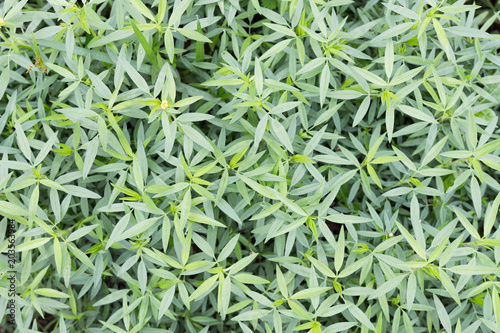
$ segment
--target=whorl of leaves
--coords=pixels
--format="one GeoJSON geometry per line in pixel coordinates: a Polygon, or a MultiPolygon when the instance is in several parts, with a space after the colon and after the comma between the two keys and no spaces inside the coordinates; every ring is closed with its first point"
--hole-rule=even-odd
{"type": "Polygon", "coordinates": [[[500,95],[500,53],[499,14],[489,0],[484,7],[463,1],[262,0],[60,0],[32,1],[4,0],[0,6],[0,276],[1,327],[19,332],[325,332],[498,332],[500,328],[500,246],[499,215],[500,129],[498,123],[500,95]],[[6,325],[8,240],[4,236],[8,220],[16,221],[17,254],[17,326],[6,325]]]}

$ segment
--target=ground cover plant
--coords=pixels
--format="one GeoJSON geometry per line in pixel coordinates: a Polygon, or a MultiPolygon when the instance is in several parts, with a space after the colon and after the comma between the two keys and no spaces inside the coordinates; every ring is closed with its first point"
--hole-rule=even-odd
{"type": "Polygon", "coordinates": [[[372,332],[500,332],[500,213],[500,130],[498,123],[500,95],[500,40],[498,3],[424,0],[359,1],[347,0],[157,0],[33,1],[4,0],[0,6],[0,332],[372,332]]]}

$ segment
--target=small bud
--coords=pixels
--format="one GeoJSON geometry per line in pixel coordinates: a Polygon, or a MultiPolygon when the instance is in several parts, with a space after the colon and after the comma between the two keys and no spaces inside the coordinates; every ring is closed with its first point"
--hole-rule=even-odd
{"type": "Polygon", "coordinates": [[[5,22],[3,18],[0,18],[0,24],[4,23],[5,22]]]}
{"type": "Polygon", "coordinates": [[[420,218],[419,220],[420,224],[422,221],[420,218]]]}
{"type": "Polygon", "coordinates": [[[161,104],[161,109],[164,110],[168,107],[168,102],[167,100],[163,100],[161,104]]]}
{"type": "Polygon", "coordinates": [[[389,233],[389,237],[393,237],[395,235],[392,233],[393,232],[389,233]]]}

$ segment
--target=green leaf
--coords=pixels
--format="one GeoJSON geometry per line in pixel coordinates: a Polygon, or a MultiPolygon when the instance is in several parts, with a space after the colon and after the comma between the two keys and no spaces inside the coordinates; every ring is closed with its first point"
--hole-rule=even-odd
{"type": "Polygon", "coordinates": [[[122,298],[123,298],[123,296],[128,294],[130,290],[126,289],[128,290],[119,290],[115,291],[104,297],[92,305],[95,307],[104,305],[112,303],[122,298]]]}
{"type": "Polygon", "coordinates": [[[374,41],[383,40],[397,36],[404,33],[408,30],[413,26],[413,22],[406,22],[408,23],[404,23],[397,25],[396,25],[386,30],[382,33],[378,35],[374,38],[371,40],[374,41]]]}
{"type": "Polygon", "coordinates": [[[330,290],[331,290],[331,287],[314,287],[312,288],[308,288],[300,291],[296,293],[291,296],[291,299],[308,299],[314,296],[319,295],[325,293],[330,290]]]}
{"type": "Polygon", "coordinates": [[[52,238],[49,237],[44,237],[40,238],[24,242],[25,243],[20,244],[16,247],[16,251],[19,252],[24,252],[33,249],[42,247],[45,244],[52,238]]]}
{"type": "Polygon", "coordinates": [[[238,281],[247,284],[266,284],[270,283],[269,281],[261,277],[246,273],[241,273],[234,276],[234,278],[238,281]]]}
{"type": "MultiPolygon", "coordinates": [[[[130,20],[134,33],[138,39],[143,48],[152,64],[159,70],[159,66],[154,52],[146,39],[142,33],[136,25],[133,20],[130,20]]],[[[148,13],[150,15],[150,14],[149,10],[139,1],[131,0],[138,3],[139,3],[143,6],[144,6],[144,11],[148,13]]],[[[153,16],[147,16],[154,21],[154,18],[150,18],[153,16]]]]}
{"type": "Polygon", "coordinates": [[[94,270],[96,268],[95,267],[92,262],[85,253],[80,250],[71,243],[68,243],[68,246],[71,252],[84,264],[88,267],[94,270]]]}
{"type": "Polygon", "coordinates": [[[277,199],[277,198],[273,192],[268,188],[256,182],[250,178],[238,172],[237,176],[248,185],[248,186],[267,198],[273,199],[277,199]]]}
{"type": "Polygon", "coordinates": [[[311,313],[310,313],[301,306],[296,302],[293,300],[288,300],[288,302],[287,302],[291,310],[292,310],[294,314],[305,320],[312,321],[313,319],[313,317],[311,313]]]}
{"type": "Polygon", "coordinates": [[[434,159],[441,151],[446,143],[447,142],[448,136],[447,136],[442,139],[429,150],[422,160],[421,165],[424,166],[426,165],[434,159]]]}
{"type": "Polygon", "coordinates": [[[498,139],[493,141],[479,147],[474,151],[474,153],[476,157],[480,157],[490,153],[495,150],[499,148],[500,148],[500,139],[498,139]]]}
{"type": "Polygon", "coordinates": [[[48,63],[44,64],[49,68],[65,78],[73,80],[76,80],[76,78],[73,73],[72,73],[68,70],[65,68],[54,64],[48,63]]]}
{"type": "Polygon", "coordinates": [[[259,60],[262,61],[268,58],[276,55],[284,50],[288,45],[292,39],[287,39],[276,44],[269,49],[261,56],[260,56],[259,60]]]}
{"type": "Polygon", "coordinates": [[[73,232],[66,240],[68,242],[76,240],[86,235],[96,228],[99,225],[95,224],[94,225],[86,226],[79,229],[73,232]]]}
{"type": "Polygon", "coordinates": [[[388,79],[391,77],[393,69],[394,61],[394,48],[392,39],[390,39],[386,41],[386,48],[384,58],[384,68],[388,79]]]}
{"type": "Polygon", "coordinates": [[[342,223],[346,224],[351,223],[357,224],[358,223],[365,223],[370,222],[373,220],[370,218],[368,218],[350,215],[338,214],[333,214],[335,215],[330,215],[326,217],[326,219],[332,222],[338,223],[342,223]]]}
{"type": "Polygon", "coordinates": [[[60,291],[48,288],[37,288],[39,289],[35,289],[34,292],[39,295],[50,297],[61,298],[67,298],[71,297],[67,294],[60,291]]]}
{"type": "Polygon", "coordinates": [[[219,276],[217,275],[213,275],[208,279],[201,284],[189,297],[187,300],[187,303],[192,302],[190,301],[196,300],[211,288],[216,282],[219,276]]]}
{"type": "Polygon", "coordinates": [[[277,24],[271,23],[264,23],[264,25],[275,31],[288,36],[292,37],[296,37],[296,35],[294,31],[287,27],[282,26],[277,24]]]}
{"type": "Polygon", "coordinates": [[[280,292],[284,297],[288,299],[289,295],[287,285],[285,278],[280,269],[278,265],[276,265],[276,276],[278,287],[280,292]]]}
{"type": "MultiPolygon", "coordinates": [[[[421,72],[424,67],[423,66],[411,70],[401,74],[395,77],[390,81],[389,85],[396,85],[404,83],[410,80],[416,76],[417,74],[421,72]]],[[[414,82],[414,84],[420,85],[421,84],[417,82],[414,82]]],[[[401,91],[399,91],[396,95],[398,96],[401,91]]]]}
{"type": "Polygon", "coordinates": [[[338,275],[339,278],[343,278],[349,276],[358,270],[364,267],[365,267],[367,261],[373,260],[371,256],[367,256],[363,258],[356,261],[342,270],[338,275]]]}
{"type": "Polygon", "coordinates": [[[320,86],[319,84],[320,90],[320,105],[323,106],[329,88],[330,76],[330,70],[328,64],[325,64],[322,71],[320,79],[320,86]]]}
{"type": "Polygon", "coordinates": [[[311,162],[309,163],[313,163],[315,162],[308,157],[303,155],[297,154],[292,157],[292,158],[294,162],[299,163],[306,163],[311,162]]]}
{"type": "MultiPolygon", "coordinates": [[[[174,103],[173,107],[180,108],[180,107],[184,107],[190,105],[203,98],[202,96],[192,96],[194,97],[189,97],[174,103]]],[[[183,114],[177,119],[179,120],[183,120],[182,116],[184,116],[184,120],[187,115],[189,114],[183,114]]],[[[210,115],[203,115],[205,117],[209,117],[202,120],[205,120],[210,119],[214,117],[210,115]]],[[[199,116],[198,117],[202,115],[200,114],[196,114],[199,116]]]]}
{"type": "Polygon", "coordinates": [[[455,62],[455,58],[448,40],[446,36],[446,34],[442,26],[439,22],[438,20],[433,18],[432,20],[435,31],[439,41],[443,50],[446,54],[448,59],[453,62],[455,62]]]}
{"type": "Polygon", "coordinates": [[[492,291],[491,289],[493,307],[495,318],[496,323],[498,328],[500,325],[500,297],[496,288],[497,287],[493,287],[492,291]]]}
{"type": "Polygon", "coordinates": [[[171,16],[170,16],[168,24],[170,26],[175,25],[179,20],[183,14],[191,4],[193,0],[181,0],[179,1],[175,1],[171,16]]]}
{"type": "Polygon", "coordinates": [[[131,213],[128,213],[122,217],[114,227],[114,228],[110,235],[104,250],[110,249],[109,248],[120,239],[124,239],[123,238],[122,236],[125,231],[129,223],[131,215],[131,213]]]}
{"type": "Polygon", "coordinates": [[[232,318],[231,320],[236,321],[248,321],[258,319],[263,317],[267,315],[271,310],[249,310],[251,311],[244,312],[232,318]]]}
{"type": "Polygon", "coordinates": [[[463,234],[456,239],[448,246],[446,248],[441,256],[440,261],[439,259],[439,264],[441,267],[445,265],[450,260],[453,255],[453,254],[460,244],[463,238],[463,234]]]}
{"type": "Polygon", "coordinates": [[[417,288],[416,276],[413,272],[409,275],[407,285],[407,302],[408,310],[411,310],[415,297],[417,288]]]}
{"type": "Polygon", "coordinates": [[[238,242],[240,236],[241,235],[237,234],[228,242],[227,243],[222,250],[217,258],[217,261],[220,262],[225,260],[233,251],[235,247],[238,242]]]}
{"type": "Polygon", "coordinates": [[[136,10],[146,17],[150,19],[151,21],[156,22],[155,18],[154,17],[149,10],[144,4],[142,1],[138,0],[129,0],[136,10]]]}
{"type": "Polygon", "coordinates": [[[281,140],[280,141],[286,148],[286,149],[292,153],[294,152],[292,145],[292,143],[288,135],[288,134],[282,124],[276,120],[272,118],[270,120],[271,128],[272,128],[277,140],[281,140]]]}
{"type": "Polygon", "coordinates": [[[433,123],[437,123],[437,121],[431,116],[425,113],[424,112],[412,107],[404,105],[398,105],[398,108],[406,114],[412,117],[426,122],[433,123]]]}
{"type": "Polygon", "coordinates": [[[484,31],[477,29],[469,27],[454,26],[444,29],[447,31],[458,36],[475,38],[479,38],[490,39],[492,36],[488,33],[484,31]]]}
{"type": "Polygon", "coordinates": [[[57,237],[54,238],[53,248],[54,254],[54,258],[56,265],[56,269],[59,276],[61,275],[62,265],[62,255],[61,246],[59,241],[57,237]]]}
{"type": "Polygon", "coordinates": [[[495,274],[499,274],[500,270],[499,268],[495,268],[479,265],[459,265],[449,268],[450,271],[456,274],[463,275],[482,275],[495,274]]]}
{"type": "MultiPolygon", "coordinates": [[[[172,64],[174,60],[175,49],[174,45],[174,41],[172,33],[170,29],[171,28],[167,28],[165,32],[164,39],[165,48],[169,59],[172,64]]],[[[185,0],[186,2],[189,0],[185,0]]]]}
{"type": "Polygon", "coordinates": [[[155,224],[159,221],[159,217],[156,218],[152,218],[144,220],[138,223],[122,233],[118,239],[118,241],[124,239],[130,238],[134,236],[137,236],[142,233],[149,229],[155,224]]]}
{"type": "Polygon", "coordinates": [[[420,214],[420,210],[418,200],[416,196],[414,195],[411,200],[410,213],[411,221],[413,229],[414,230],[416,239],[421,248],[425,251],[426,249],[426,240],[423,231],[421,223],[420,214]]]}
{"type": "Polygon", "coordinates": [[[240,260],[239,260],[231,266],[229,270],[229,274],[235,274],[237,273],[246,267],[255,259],[258,254],[257,253],[253,253],[248,256],[240,260]]]}
{"type": "Polygon", "coordinates": [[[427,260],[426,255],[424,250],[419,244],[404,227],[403,225],[396,221],[396,224],[401,232],[403,236],[408,242],[409,244],[412,248],[422,259],[427,260]]]}
{"type": "Polygon", "coordinates": [[[83,168],[83,179],[86,179],[89,173],[97,155],[98,149],[98,143],[99,145],[98,137],[95,137],[91,142],[90,140],[85,156],[83,168]]]}
{"type": "Polygon", "coordinates": [[[399,285],[405,277],[405,275],[400,275],[388,280],[381,285],[370,295],[369,299],[374,299],[387,294],[389,293],[399,285]]]}
{"type": "Polygon", "coordinates": [[[321,113],[316,121],[315,120],[314,126],[318,126],[330,120],[337,111],[343,106],[345,102],[340,102],[342,103],[337,104],[330,108],[326,111],[321,113]]]}
{"type": "Polygon", "coordinates": [[[445,329],[447,333],[451,333],[452,332],[451,321],[449,316],[445,308],[439,299],[436,295],[433,295],[435,305],[439,320],[445,329]]]}
{"type": "Polygon", "coordinates": [[[439,276],[443,285],[446,290],[455,301],[459,305],[461,305],[460,298],[457,291],[450,278],[446,273],[444,270],[440,269],[439,272],[439,276]]]}
{"type": "Polygon", "coordinates": [[[481,238],[478,232],[477,231],[463,214],[458,210],[454,207],[453,208],[453,209],[459,220],[464,227],[471,236],[479,240],[481,238]]]}
{"type": "Polygon", "coordinates": [[[370,106],[370,96],[366,96],[363,100],[356,113],[355,117],[353,121],[353,126],[357,126],[365,116],[370,106]]]}
{"type": "Polygon", "coordinates": [[[181,125],[179,124],[183,131],[187,134],[189,138],[195,142],[203,148],[213,152],[213,148],[204,136],[201,135],[198,131],[187,125],[181,125]]]}
{"type": "Polygon", "coordinates": [[[186,37],[190,39],[206,43],[212,43],[212,41],[208,38],[196,31],[182,28],[180,28],[176,30],[186,37]]]}
{"type": "Polygon", "coordinates": [[[500,204],[500,193],[499,193],[491,205],[492,206],[488,205],[486,212],[484,223],[484,237],[488,237],[494,225],[499,210],[500,204]]]}
{"type": "Polygon", "coordinates": [[[15,130],[17,143],[23,154],[30,163],[31,161],[31,154],[32,156],[30,145],[26,136],[23,129],[17,119],[14,120],[15,124],[15,130]]]}
{"type": "Polygon", "coordinates": [[[338,237],[338,238],[335,250],[334,263],[335,269],[337,273],[341,268],[344,261],[345,243],[344,229],[342,226],[338,237]]]}
{"type": "Polygon", "coordinates": [[[360,308],[353,304],[349,303],[346,303],[351,305],[347,310],[363,325],[371,330],[376,331],[376,330],[375,326],[371,323],[369,319],[366,315],[360,308]]]}
{"type": "MultiPolygon", "coordinates": [[[[123,56],[124,55],[120,53],[119,58],[122,65],[126,72],[132,80],[137,87],[144,92],[148,94],[150,93],[149,87],[147,83],[143,77],[139,73],[123,56]]],[[[137,1],[139,0],[135,0],[133,1],[137,1]]]]}
{"type": "Polygon", "coordinates": [[[0,199],[0,213],[7,215],[27,216],[30,213],[25,208],[9,202],[7,201],[1,201],[0,199]]]}
{"type": "Polygon", "coordinates": [[[220,227],[225,228],[227,227],[223,224],[207,216],[200,214],[193,213],[189,213],[188,217],[188,220],[199,223],[201,223],[215,226],[216,227],[220,227]]]}
{"type": "Polygon", "coordinates": [[[313,257],[306,254],[306,256],[311,263],[312,263],[314,267],[320,271],[320,272],[326,276],[334,278],[336,277],[335,273],[332,272],[330,268],[313,257]]]}
{"type": "Polygon", "coordinates": [[[372,160],[381,144],[385,138],[385,134],[381,135],[370,148],[366,156],[366,162],[370,162],[372,160]]]}

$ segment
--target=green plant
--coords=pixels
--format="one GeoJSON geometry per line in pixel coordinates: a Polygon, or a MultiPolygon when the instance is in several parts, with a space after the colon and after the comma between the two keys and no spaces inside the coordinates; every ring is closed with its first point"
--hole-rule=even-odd
{"type": "MultiPolygon", "coordinates": [[[[450,1],[265,0],[160,0],[26,1],[6,0],[0,6],[0,230],[6,231],[9,219],[16,224],[17,278],[16,325],[1,324],[9,331],[26,332],[350,332],[496,332],[500,330],[500,253],[499,208],[500,134],[498,119],[500,95],[499,14],[490,0],[482,6],[450,1]]],[[[0,313],[7,314],[9,240],[0,231],[0,313]]]]}

